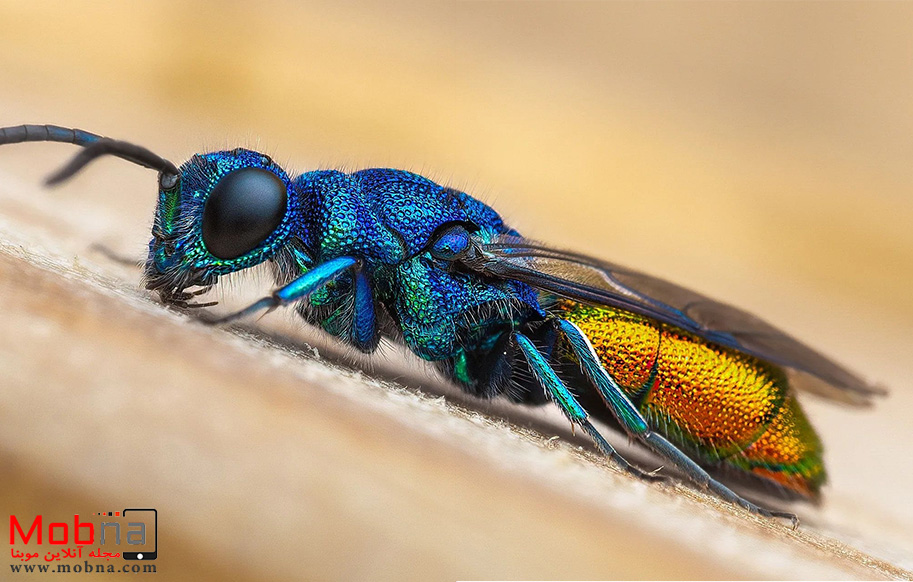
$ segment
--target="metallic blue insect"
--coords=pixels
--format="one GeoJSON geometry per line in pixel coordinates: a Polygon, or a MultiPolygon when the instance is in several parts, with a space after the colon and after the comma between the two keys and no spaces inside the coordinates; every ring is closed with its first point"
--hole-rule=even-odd
{"type": "Polygon", "coordinates": [[[0,144],[39,140],[72,143],[85,148],[48,182],[64,181],[98,156],[113,155],[159,171],[158,203],[144,281],[167,304],[186,308],[213,305],[191,302],[216,284],[220,276],[266,262],[272,263],[278,288],[246,309],[215,321],[222,324],[264,310],[292,304],[303,318],[366,353],[375,350],[382,335],[403,341],[418,356],[433,363],[464,390],[482,398],[503,396],[522,403],[554,402],[572,423],[586,431],[601,451],[627,472],[645,479],[661,479],[627,463],[591,424],[591,415],[614,423],[676,467],[698,486],[758,514],[797,520],[793,514],[761,508],[711,477],[704,467],[735,469],[811,499],[824,479],[820,444],[793,397],[793,387],[813,386],[834,399],[863,404],[878,391],[844,368],[752,315],[666,282],[582,255],[552,250],[528,241],[506,225],[492,208],[462,192],[439,185],[419,175],[395,169],[372,169],[355,172],[315,171],[292,177],[265,155],[244,148],[196,155],[179,167],[143,148],[83,131],[47,125],[0,128],[0,144]],[[696,362],[706,362],[710,372],[694,375],[696,362]],[[816,377],[820,382],[804,385],[801,378],[816,377]]]}

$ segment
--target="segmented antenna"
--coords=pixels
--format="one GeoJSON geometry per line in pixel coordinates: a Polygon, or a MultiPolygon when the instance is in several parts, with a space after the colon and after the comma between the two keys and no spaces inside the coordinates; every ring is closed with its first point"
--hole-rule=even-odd
{"type": "Polygon", "coordinates": [[[39,141],[47,141],[67,143],[72,143],[76,145],[85,146],[102,139],[102,137],[79,129],[73,129],[52,125],[22,125],[20,126],[0,128],[0,144],[4,144],[39,141]]]}
{"type": "Polygon", "coordinates": [[[172,182],[180,174],[174,164],[143,147],[127,142],[103,137],[86,131],[52,125],[22,125],[10,127],[0,128],[0,145],[14,143],[48,141],[74,144],[84,147],[68,164],[46,179],[46,184],[51,185],[58,184],[74,175],[96,158],[106,155],[112,155],[150,169],[158,170],[162,175],[162,182],[172,182]]]}

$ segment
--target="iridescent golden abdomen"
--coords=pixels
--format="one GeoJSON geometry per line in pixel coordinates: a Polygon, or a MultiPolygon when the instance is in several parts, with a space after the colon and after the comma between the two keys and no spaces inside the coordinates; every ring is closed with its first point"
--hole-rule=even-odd
{"type": "Polygon", "coordinates": [[[659,358],[654,382],[643,401],[642,411],[649,417],[669,424],[682,432],[683,437],[709,449],[714,456],[724,457],[741,450],[759,438],[779,410],[785,394],[786,384],[783,374],[745,355],[719,348],[666,328],[659,328],[659,358]]]}
{"type": "Polygon", "coordinates": [[[565,301],[559,304],[565,318],[573,322],[588,336],[605,368],[622,387],[653,428],[704,463],[722,462],[778,484],[805,496],[814,497],[824,477],[820,442],[791,393],[785,373],[777,366],[731,349],[719,346],[679,329],[626,311],[565,301]]]}

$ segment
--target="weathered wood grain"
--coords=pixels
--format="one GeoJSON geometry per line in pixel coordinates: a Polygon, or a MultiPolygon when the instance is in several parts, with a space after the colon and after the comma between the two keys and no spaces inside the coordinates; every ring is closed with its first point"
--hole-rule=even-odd
{"type": "MultiPolygon", "coordinates": [[[[910,30],[913,8],[900,4],[565,4],[307,7],[291,3],[61,3],[0,3],[0,123],[48,122],[78,126],[141,143],[177,161],[198,150],[257,145],[294,171],[320,167],[398,166],[420,171],[488,200],[525,234],[655,273],[755,311],[887,386],[892,396],[869,411],[848,411],[813,400],[806,404],[825,441],[832,480],[821,509],[798,506],[804,525],[798,533],[748,516],[684,487],[653,487],[630,480],[583,453],[556,414],[464,401],[414,361],[393,352],[352,366],[337,347],[274,313],[244,334],[209,329],[162,308],[137,287],[138,275],[89,250],[98,241],[129,255],[143,255],[154,202],[150,173],[107,160],[57,191],[41,190],[40,179],[73,151],[63,145],[0,147],[0,515],[149,503],[161,511],[161,566],[169,579],[742,578],[904,578],[913,567],[913,469],[907,461],[913,403],[909,346],[913,323],[913,204],[909,154],[913,146],[910,30]]],[[[246,287],[261,293],[270,283],[262,278],[246,287]]]]}

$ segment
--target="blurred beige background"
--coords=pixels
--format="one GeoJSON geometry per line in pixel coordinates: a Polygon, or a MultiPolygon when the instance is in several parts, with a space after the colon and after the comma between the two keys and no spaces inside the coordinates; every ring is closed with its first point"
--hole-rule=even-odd
{"type": "MultiPolygon", "coordinates": [[[[241,145],[261,148],[294,172],[323,167],[391,166],[411,169],[470,192],[495,206],[510,223],[528,236],[642,269],[752,310],[891,390],[890,398],[863,412],[805,399],[827,447],[831,481],[822,510],[797,507],[821,531],[907,569],[913,568],[913,476],[907,444],[912,436],[913,232],[913,5],[906,3],[588,3],[306,4],[291,2],[2,2],[0,10],[0,125],[54,122],[140,143],[178,162],[196,151],[241,145]]],[[[25,145],[0,149],[0,176],[6,176],[0,208],[7,229],[21,234],[16,224],[44,224],[44,247],[65,256],[88,254],[89,243],[101,241],[131,255],[142,255],[154,206],[153,183],[147,172],[113,161],[101,162],[66,191],[43,192],[34,185],[70,152],[65,146],[25,145]],[[51,229],[41,216],[64,214],[51,229]]],[[[782,577],[781,571],[760,569],[747,575],[782,577]]],[[[130,283],[131,274],[108,268],[108,274],[130,283]]],[[[693,575],[733,575],[713,568],[693,575]]],[[[612,577],[595,563],[591,575],[612,577]]],[[[523,570],[495,570],[500,576],[514,576],[523,570]]]]}

